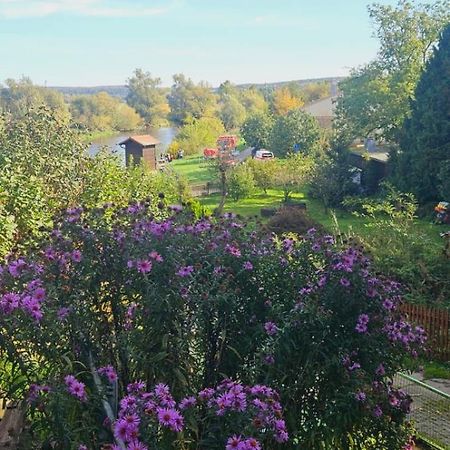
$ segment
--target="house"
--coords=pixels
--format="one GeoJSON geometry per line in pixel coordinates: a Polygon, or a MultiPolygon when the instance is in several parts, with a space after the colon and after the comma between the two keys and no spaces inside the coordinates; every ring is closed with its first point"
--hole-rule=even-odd
{"type": "Polygon", "coordinates": [[[157,147],[160,143],[156,138],[148,134],[146,135],[133,135],[118,144],[125,149],[126,165],[143,163],[147,168],[154,170],[158,169],[158,162],[159,156],[157,147]]]}
{"type": "Polygon", "coordinates": [[[302,110],[310,114],[317,119],[321,127],[330,129],[335,115],[335,104],[337,97],[335,96],[331,96],[326,98],[318,100],[309,104],[304,106],[302,110]]]}

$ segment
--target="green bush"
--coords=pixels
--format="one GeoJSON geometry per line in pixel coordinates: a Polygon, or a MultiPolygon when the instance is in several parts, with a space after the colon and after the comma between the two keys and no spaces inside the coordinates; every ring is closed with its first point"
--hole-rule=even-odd
{"type": "Polygon", "coordinates": [[[253,192],[255,188],[255,182],[252,170],[249,165],[245,164],[240,164],[230,169],[227,178],[227,192],[235,202],[243,198],[249,197],[253,192]]]}
{"type": "Polygon", "coordinates": [[[442,250],[444,243],[440,245],[431,239],[429,235],[421,228],[416,219],[417,204],[413,195],[401,193],[388,184],[383,184],[384,194],[377,198],[350,198],[343,202],[348,207],[356,211],[356,215],[365,218],[365,230],[359,233],[357,237],[372,256],[375,264],[379,270],[400,281],[408,287],[407,297],[410,302],[425,303],[432,305],[449,307],[450,291],[450,282],[448,278],[450,271],[450,261],[442,250]]]}

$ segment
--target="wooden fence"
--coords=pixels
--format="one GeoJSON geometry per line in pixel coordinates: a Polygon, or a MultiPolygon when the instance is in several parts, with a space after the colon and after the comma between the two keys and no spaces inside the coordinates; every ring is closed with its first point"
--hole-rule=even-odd
{"type": "Polygon", "coordinates": [[[432,356],[437,359],[443,361],[450,361],[450,341],[449,318],[449,310],[434,308],[422,305],[404,304],[401,307],[402,312],[407,315],[409,321],[424,328],[428,337],[427,346],[429,349],[432,356]]]}

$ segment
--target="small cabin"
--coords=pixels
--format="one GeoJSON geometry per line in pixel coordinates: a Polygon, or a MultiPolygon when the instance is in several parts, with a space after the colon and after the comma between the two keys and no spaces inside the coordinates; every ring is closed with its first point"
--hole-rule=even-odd
{"type": "Polygon", "coordinates": [[[131,161],[134,164],[139,164],[142,162],[147,167],[152,170],[156,170],[158,167],[158,154],[157,147],[160,143],[156,138],[148,134],[146,135],[133,135],[118,144],[125,149],[126,166],[129,166],[131,161]]]}

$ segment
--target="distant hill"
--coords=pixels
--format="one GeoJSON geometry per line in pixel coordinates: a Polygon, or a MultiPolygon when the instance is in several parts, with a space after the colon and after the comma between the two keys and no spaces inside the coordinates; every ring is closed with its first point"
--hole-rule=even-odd
{"type": "Polygon", "coordinates": [[[124,85],[116,85],[114,86],[103,86],[81,87],[62,87],[54,86],[49,88],[59,91],[65,95],[92,95],[96,94],[100,92],[106,92],[112,96],[117,97],[124,99],[127,95],[128,91],[128,87],[124,85]]]}
{"type": "MultiPolygon", "coordinates": [[[[116,85],[114,86],[71,87],[61,87],[55,86],[50,88],[57,90],[65,95],[90,95],[102,92],[106,92],[110,95],[124,99],[127,95],[128,89],[126,85],[116,85]]],[[[304,85],[315,82],[328,82],[331,84],[335,84],[344,79],[344,77],[328,77],[324,78],[320,78],[286,81],[266,83],[250,83],[238,84],[237,87],[243,89],[253,86],[260,89],[273,89],[284,86],[290,83],[297,83],[300,85],[304,85]]]]}

